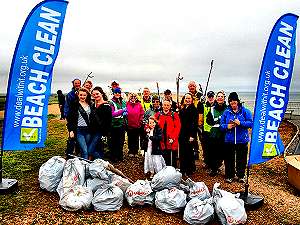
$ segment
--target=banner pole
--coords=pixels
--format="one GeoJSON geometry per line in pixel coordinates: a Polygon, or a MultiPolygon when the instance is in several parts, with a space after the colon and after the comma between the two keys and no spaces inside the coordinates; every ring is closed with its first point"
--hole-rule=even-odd
{"type": "Polygon", "coordinates": [[[3,179],[3,135],[2,137],[1,143],[0,164],[0,195],[5,194],[11,193],[12,192],[16,190],[17,190],[18,186],[18,181],[15,179],[3,179]]]}
{"type": "MultiPolygon", "coordinates": [[[[249,159],[248,159],[247,168],[246,175],[245,188],[244,192],[238,192],[240,193],[240,197],[239,198],[243,200],[246,209],[253,210],[258,208],[262,206],[264,201],[264,198],[260,196],[254,195],[250,193],[249,192],[249,182],[250,170],[249,159]]],[[[248,158],[251,150],[251,144],[249,145],[248,143],[248,158]]],[[[252,142],[252,138],[251,137],[250,143],[252,142]]]]}
{"type": "Polygon", "coordinates": [[[2,184],[3,170],[3,162],[2,164],[3,156],[3,149],[1,145],[0,161],[0,186],[2,184]]]}

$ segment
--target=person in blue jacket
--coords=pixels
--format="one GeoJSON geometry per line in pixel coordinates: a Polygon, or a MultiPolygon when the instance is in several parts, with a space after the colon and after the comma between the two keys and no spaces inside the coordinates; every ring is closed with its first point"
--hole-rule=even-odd
{"type": "Polygon", "coordinates": [[[236,175],[240,183],[245,183],[245,171],[247,162],[249,137],[248,130],[250,128],[252,128],[253,123],[253,119],[251,111],[242,105],[236,92],[231,92],[228,97],[229,106],[224,112],[221,118],[220,123],[220,127],[225,133],[225,156],[224,160],[225,164],[225,176],[226,182],[231,183],[236,175]]]}

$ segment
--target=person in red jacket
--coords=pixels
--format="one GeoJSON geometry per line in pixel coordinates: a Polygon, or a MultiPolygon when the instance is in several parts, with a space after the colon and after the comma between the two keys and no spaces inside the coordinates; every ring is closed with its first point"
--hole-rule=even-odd
{"type": "Polygon", "coordinates": [[[162,130],[163,132],[162,139],[160,143],[163,154],[166,164],[167,165],[171,166],[176,167],[176,159],[178,152],[178,141],[181,125],[178,113],[174,112],[171,111],[171,102],[168,100],[164,100],[162,106],[162,111],[155,114],[155,118],[158,120],[158,124],[162,130]]]}

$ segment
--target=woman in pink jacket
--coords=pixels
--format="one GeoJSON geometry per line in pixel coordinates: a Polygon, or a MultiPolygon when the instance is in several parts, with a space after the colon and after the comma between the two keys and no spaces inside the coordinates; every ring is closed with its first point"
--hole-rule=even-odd
{"type": "Polygon", "coordinates": [[[135,156],[138,154],[139,146],[139,139],[140,129],[141,127],[144,114],[144,110],[140,102],[139,102],[135,93],[131,93],[129,96],[129,99],[126,106],[128,114],[127,116],[128,122],[128,128],[127,132],[128,140],[128,147],[129,151],[128,152],[129,156],[135,156]]]}

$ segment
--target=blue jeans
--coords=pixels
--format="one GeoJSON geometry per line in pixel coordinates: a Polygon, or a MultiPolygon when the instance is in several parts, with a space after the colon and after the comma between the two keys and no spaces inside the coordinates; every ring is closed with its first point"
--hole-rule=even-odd
{"type": "Polygon", "coordinates": [[[91,135],[89,129],[86,127],[78,127],[77,130],[77,140],[81,150],[81,157],[85,159],[88,159],[88,150],[90,143],[91,135]]]}
{"type": "Polygon", "coordinates": [[[88,150],[88,154],[94,157],[92,159],[103,158],[103,151],[102,142],[101,138],[102,136],[100,132],[96,132],[91,135],[91,139],[90,144],[88,150]]]}

